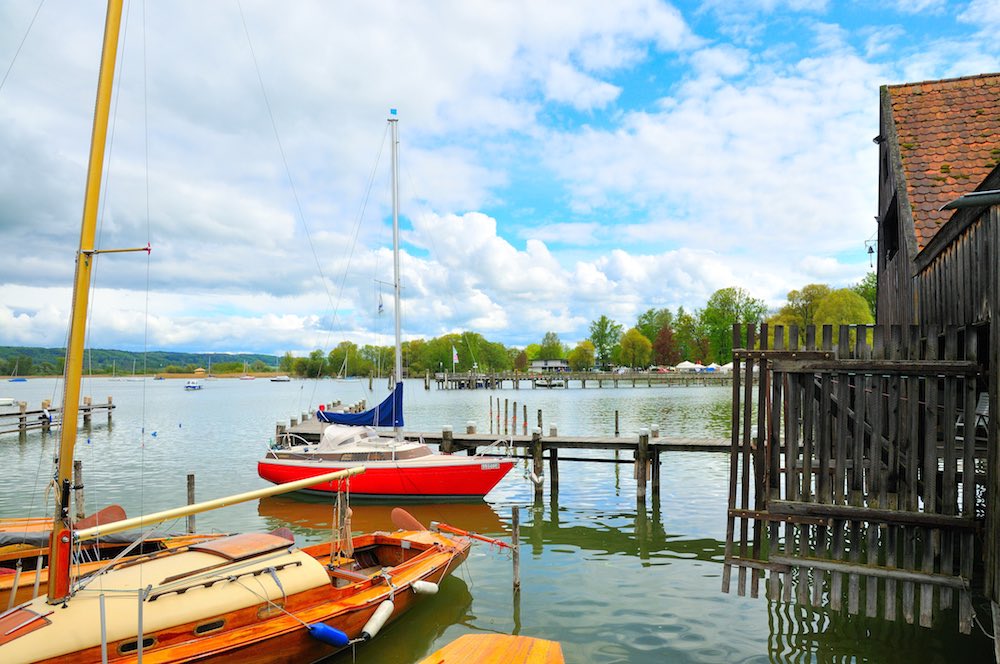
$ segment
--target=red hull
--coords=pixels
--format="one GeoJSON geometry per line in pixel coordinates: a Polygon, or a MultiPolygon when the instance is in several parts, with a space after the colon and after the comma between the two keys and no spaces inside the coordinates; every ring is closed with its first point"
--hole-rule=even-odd
{"type": "MultiPolygon", "coordinates": [[[[396,498],[472,498],[485,496],[513,467],[514,461],[510,459],[491,459],[454,463],[409,465],[369,463],[351,463],[295,464],[269,459],[258,462],[258,475],[273,484],[281,484],[337,470],[364,465],[367,471],[350,479],[350,492],[356,496],[396,498]]],[[[308,491],[336,492],[337,486],[328,483],[308,488],[308,491]]]]}

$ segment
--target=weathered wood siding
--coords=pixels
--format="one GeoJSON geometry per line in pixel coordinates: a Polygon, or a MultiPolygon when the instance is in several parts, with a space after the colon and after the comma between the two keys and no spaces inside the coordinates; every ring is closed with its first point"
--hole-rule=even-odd
{"type": "Polygon", "coordinates": [[[879,149],[879,190],[877,260],[878,287],[877,291],[876,320],[877,324],[912,324],[916,322],[916,314],[914,310],[913,261],[917,253],[917,247],[912,214],[904,179],[899,143],[891,109],[888,89],[884,86],[881,91],[879,149]]]}
{"type": "Polygon", "coordinates": [[[729,592],[732,567],[738,568],[738,593],[757,596],[763,572],[770,572],[766,586],[769,597],[864,615],[931,626],[938,611],[957,607],[959,629],[969,633],[974,622],[970,591],[974,569],[976,528],[982,508],[982,478],[974,469],[986,463],[985,436],[964,413],[974,413],[980,385],[980,330],[966,327],[858,326],[807,330],[805,348],[799,347],[797,329],[776,328],[772,337],[765,328],[749,330],[747,348],[735,351],[731,476],[723,590],[729,592]],[[756,370],[757,386],[749,382],[756,370]]]}

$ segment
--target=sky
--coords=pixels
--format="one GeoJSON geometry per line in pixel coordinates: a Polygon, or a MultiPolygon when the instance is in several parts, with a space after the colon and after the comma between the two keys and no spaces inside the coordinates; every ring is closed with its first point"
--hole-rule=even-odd
{"type": "MultiPolygon", "coordinates": [[[[738,286],[776,309],[791,291],[813,282],[848,287],[871,270],[867,249],[876,231],[879,86],[1000,71],[1000,0],[753,0],[668,3],[646,0],[356,2],[170,1],[126,4],[98,233],[100,249],[151,246],[151,253],[100,255],[94,271],[88,345],[97,348],[304,354],[346,341],[391,345],[393,335],[389,109],[398,109],[403,337],[411,340],[470,330],[513,347],[539,342],[550,331],[570,346],[589,336],[589,324],[604,314],[628,328],[649,308],[698,310],[717,289],[738,286]]],[[[65,346],[105,9],[101,2],[0,0],[0,345],[65,346]]]]}

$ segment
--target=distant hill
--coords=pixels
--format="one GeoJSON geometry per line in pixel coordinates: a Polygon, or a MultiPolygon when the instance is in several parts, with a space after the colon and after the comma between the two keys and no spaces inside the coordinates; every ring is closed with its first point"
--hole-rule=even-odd
{"type": "MultiPolygon", "coordinates": [[[[250,371],[262,372],[276,370],[279,360],[278,356],[249,353],[230,354],[224,353],[190,353],[167,351],[136,352],[106,349],[87,349],[84,359],[84,373],[116,373],[120,375],[132,374],[133,361],[136,373],[185,373],[199,367],[208,369],[211,365],[212,373],[242,373],[245,362],[250,371]]],[[[0,375],[12,375],[16,369],[17,375],[58,375],[62,373],[65,352],[65,348],[48,348],[0,346],[0,375]]]]}

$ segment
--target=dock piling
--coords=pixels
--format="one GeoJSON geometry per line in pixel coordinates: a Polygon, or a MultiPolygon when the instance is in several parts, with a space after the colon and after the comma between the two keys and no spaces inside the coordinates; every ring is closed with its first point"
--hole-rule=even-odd
{"type": "Polygon", "coordinates": [[[446,425],[442,427],[442,441],[440,447],[441,451],[446,454],[451,454],[453,451],[453,431],[451,425],[446,425]]]}
{"type": "Polygon", "coordinates": [[[513,575],[513,591],[515,595],[519,594],[521,585],[520,576],[520,558],[519,543],[520,539],[519,510],[519,506],[512,506],[512,553],[513,575]]]}
{"type": "Polygon", "coordinates": [[[649,431],[644,428],[639,431],[639,441],[637,450],[635,467],[637,486],[637,499],[645,500],[646,494],[647,478],[649,470],[648,468],[649,452],[649,431]]]}
{"type": "MultiPolygon", "coordinates": [[[[190,472],[187,476],[187,497],[188,505],[191,505],[195,503],[195,474],[190,472]]],[[[186,525],[188,533],[195,533],[195,514],[187,515],[187,521],[186,525]]]]}
{"type": "Polygon", "coordinates": [[[84,488],[82,464],[82,460],[74,460],[73,464],[74,474],[74,502],[76,519],[83,519],[85,516],[85,505],[84,488]]]}
{"type": "Polygon", "coordinates": [[[541,430],[537,428],[532,431],[532,442],[531,440],[533,463],[533,468],[532,481],[534,485],[534,494],[536,499],[540,499],[543,493],[543,486],[544,482],[543,473],[542,443],[541,430]]]}

